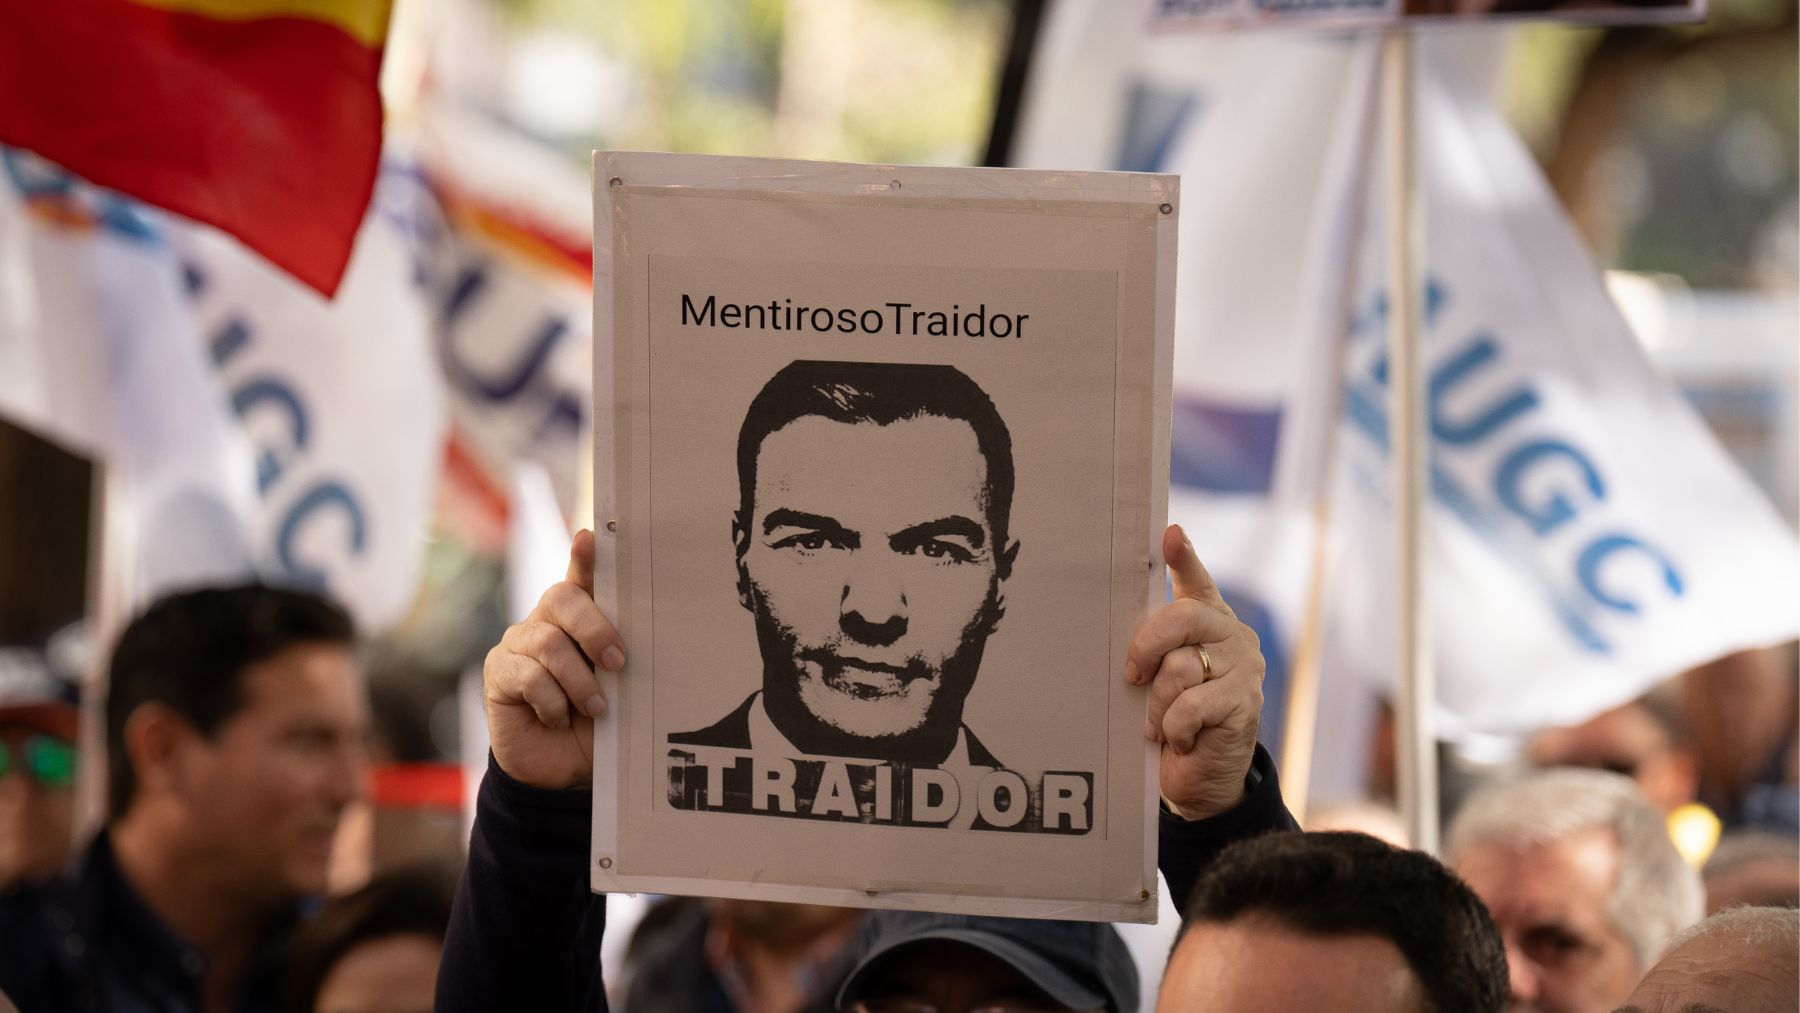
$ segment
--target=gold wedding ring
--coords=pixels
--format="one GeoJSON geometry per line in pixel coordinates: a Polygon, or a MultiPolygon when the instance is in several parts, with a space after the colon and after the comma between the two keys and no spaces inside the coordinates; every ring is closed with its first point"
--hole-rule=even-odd
{"type": "Polygon", "coordinates": [[[1210,679],[1213,674],[1213,666],[1209,654],[1203,645],[1196,644],[1192,645],[1197,653],[1202,666],[1204,679],[1210,679]]]}

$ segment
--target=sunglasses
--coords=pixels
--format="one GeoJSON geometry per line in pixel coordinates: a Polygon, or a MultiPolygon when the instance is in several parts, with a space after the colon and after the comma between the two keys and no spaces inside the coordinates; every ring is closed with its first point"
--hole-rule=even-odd
{"type": "Polygon", "coordinates": [[[5,778],[16,771],[48,789],[61,790],[69,788],[74,780],[76,750],[73,744],[59,738],[45,734],[29,734],[22,737],[0,737],[0,778],[5,778]]]}

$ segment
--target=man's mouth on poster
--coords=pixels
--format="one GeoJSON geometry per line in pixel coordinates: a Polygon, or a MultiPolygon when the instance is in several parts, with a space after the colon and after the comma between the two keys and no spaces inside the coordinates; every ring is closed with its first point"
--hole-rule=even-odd
{"type": "Polygon", "coordinates": [[[828,648],[813,648],[798,652],[800,699],[818,719],[849,734],[871,738],[902,735],[923,725],[940,684],[937,670],[919,658],[878,659],[828,648]]]}
{"type": "Polygon", "coordinates": [[[897,664],[854,655],[815,650],[801,654],[802,661],[818,668],[826,685],[835,690],[863,699],[884,699],[904,694],[912,682],[933,677],[936,673],[919,658],[906,659],[897,664]]]}

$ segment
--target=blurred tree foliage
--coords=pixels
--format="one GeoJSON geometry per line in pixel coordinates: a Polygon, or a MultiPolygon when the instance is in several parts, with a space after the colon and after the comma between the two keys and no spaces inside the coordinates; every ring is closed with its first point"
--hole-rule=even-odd
{"type": "Polygon", "coordinates": [[[611,147],[891,162],[971,162],[978,157],[992,113],[992,97],[1011,6],[1003,0],[495,0],[515,30],[569,32],[587,39],[620,70],[629,90],[623,114],[604,126],[594,143],[611,147]]]}
{"type": "Polygon", "coordinates": [[[1797,280],[1796,235],[1799,231],[1800,78],[1797,65],[1796,0],[1712,0],[1707,20],[1698,26],[1585,29],[1545,26],[1522,30],[1514,51],[1509,91],[1513,112],[1571,214],[1602,259],[1622,268],[1679,275],[1696,287],[1792,288],[1797,280]]]}

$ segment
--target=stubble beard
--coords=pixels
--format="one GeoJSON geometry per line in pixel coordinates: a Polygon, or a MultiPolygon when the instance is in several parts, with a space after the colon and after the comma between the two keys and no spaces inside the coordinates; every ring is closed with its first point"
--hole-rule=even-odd
{"type": "Polygon", "coordinates": [[[962,724],[962,708],[980,667],[986,640],[999,620],[998,582],[991,582],[986,600],[960,633],[958,647],[937,672],[915,654],[892,676],[894,693],[867,681],[847,679],[835,652],[845,644],[845,635],[817,648],[802,648],[793,630],[776,618],[760,588],[751,580],[747,586],[763,667],[764,707],[774,725],[797,749],[808,754],[853,757],[919,765],[941,764],[955,747],[962,724]],[[851,706],[880,706],[882,697],[929,690],[931,696],[921,718],[909,727],[875,734],[860,733],[822,713],[808,700],[855,701],[851,706]]]}

